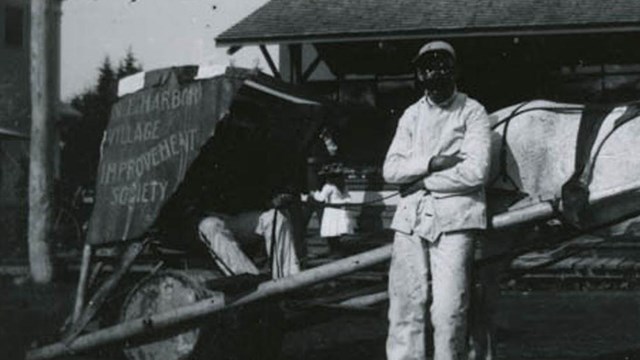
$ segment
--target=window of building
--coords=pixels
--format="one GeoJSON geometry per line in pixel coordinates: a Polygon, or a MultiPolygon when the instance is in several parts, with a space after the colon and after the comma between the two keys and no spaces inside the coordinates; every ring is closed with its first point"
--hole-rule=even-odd
{"type": "Polygon", "coordinates": [[[21,7],[13,5],[7,5],[5,8],[5,26],[4,30],[5,38],[5,44],[10,47],[22,47],[23,45],[24,30],[23,21],[24,15],[24,11],[21,7]]]}

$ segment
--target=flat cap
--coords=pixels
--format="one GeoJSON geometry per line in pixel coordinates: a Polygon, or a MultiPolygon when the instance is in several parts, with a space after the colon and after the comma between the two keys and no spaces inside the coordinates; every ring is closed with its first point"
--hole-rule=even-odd
{"type": "Polygon", "coordinates": [[[449,43],[439,40],[435,40],[437,41],[432,41],[427,43],[420,48],[417,55],[413,58],[412,62],[414,63],[418,61],[422,56],[429,52],[436,51],[443,51],[447,52],[452,55],[455,60],[456,54],[454,49],[449,43]]]}

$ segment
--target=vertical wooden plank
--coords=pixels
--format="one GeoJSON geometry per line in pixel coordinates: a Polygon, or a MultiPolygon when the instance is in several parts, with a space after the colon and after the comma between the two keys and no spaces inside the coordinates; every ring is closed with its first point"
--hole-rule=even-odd
{"type": "Polygon", "coordinates": [[[92,252],[92,248],[90,244],[85,244],[84,248],[77,289],[73,312],[72,319],[74,324],[79,318],[81,313],[84,306],[85,295],[86,293],[88,276],[91,259],[92,252]]]}
{"type": "Polygon", "coordinates": [[[302,83],[302,44],[289,44],[290,68],[290,83],[294,84],[298,84],[302,83]]]}
{"type": "Polygon", "coordinates": [[[29,201],[28,234],[30,269],[32,279],[37,283],[49,283],[53,276],[53,270],[48,237],[50,233],[52,224],[52,200],[51,202],[53,176],[52,171],[52,149],[53,113],[52,109],[54,105],[51,92],[52,75],[48,64],[50,60],[49,33],[50,0],[31,1],[31,36],[30,40],[31,62],[31,122],[32,120],[30,151],[29,182],[29,201]]]}

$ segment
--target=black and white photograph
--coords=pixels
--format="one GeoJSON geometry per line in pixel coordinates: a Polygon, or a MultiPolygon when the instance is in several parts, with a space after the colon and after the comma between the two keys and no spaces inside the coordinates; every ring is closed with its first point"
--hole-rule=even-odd
{"type": "Polygon", "coordinates": [[[640,0],[0,0],[0,360],[640,360],[640,0]]]}

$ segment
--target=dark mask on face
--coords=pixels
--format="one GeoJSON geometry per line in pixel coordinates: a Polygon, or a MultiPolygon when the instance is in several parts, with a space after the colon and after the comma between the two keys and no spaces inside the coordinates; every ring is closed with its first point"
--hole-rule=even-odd
{"type": "Polygon", "coordinates": [[[455,82],[452,76],[444,76],[440,77],[435,77],[424,80],[424,88],[427,92],[427,95],[434,103],[439,104],[451,98],[455,91],[455,82]]]}
{"type": "Polygon", "coordinates": [[[445,52],[436,52],[426,54],[422,60],[418,65],[418,70],[419,74],[418,79],[423,90],[426,90],[428,97],[435,103],[439,104],[451,98],[455,91],[454,64],[454,60],[452,56],[445,52]]]}

